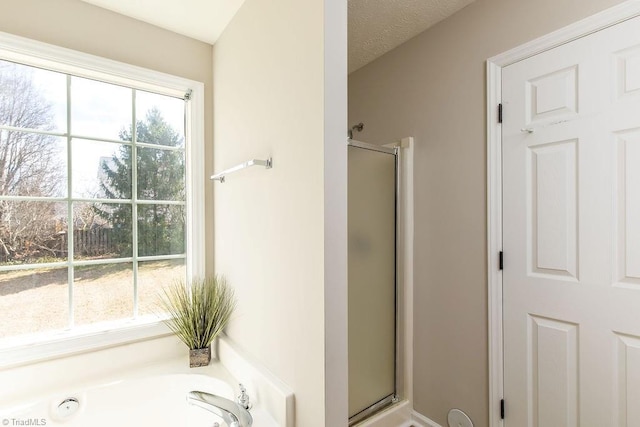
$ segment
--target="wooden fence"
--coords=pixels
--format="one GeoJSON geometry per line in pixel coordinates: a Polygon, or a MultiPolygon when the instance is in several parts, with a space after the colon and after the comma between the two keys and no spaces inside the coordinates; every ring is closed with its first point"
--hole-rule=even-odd
{"type": "MultiPolygon", "coordinates": [[[[66,232],[57,232],[44,242],[20,241],[14,243],[11,253],[0,251],[0,264],[17,261],[30,263],[45,259],[66,258],[68,255],[68,236],[66,232]]],[[[74,230],[73,235],[74,257],[94,257],[107,256],[118,253],[118,248],[114,238],[113,230],[109,228],[95,228],[87,230],[74,230]]]]}
{"type": "MultiPolygon", "coordinates": [[[[109,254],[116,252],[116,245],[113,239],[113,230],[109,228],[97,228],[88,230],[73,230],[73,240],[74,254],[77,256],[97,256],[109,254]]],[[[57,242],[61,251],[66,255],[68,244],[68,237],[66,233],[63,233],[59,242],[57,242]]]]}
{"type": "MultiPolygon", "coordinates": [[[[67,233],[63,232],[53,233],[45,240],[40,242],[36,242],[29,240],[22,241],[18,240],[12,242],[10,254],[3,250],[0,251],[0,264],[11,262],[25,262],[29,263],[44,259],[67,258],[69,246],[67,233]]],[[[96,257],[115,254],[119,251],[114,238],[113,228],[95,228],[88,230],[73,230],[73,249],[74,257],[96,257]]],[[[6,248],[8,246],[3,246],[2,249],[6,248]]]]}

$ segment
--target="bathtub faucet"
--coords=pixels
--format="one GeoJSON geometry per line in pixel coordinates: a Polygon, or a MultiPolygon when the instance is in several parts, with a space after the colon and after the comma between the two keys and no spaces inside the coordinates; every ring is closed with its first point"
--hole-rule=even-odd
{"type": "Polygon", "coordinates": [[[237,398],[237,403],[241,406],[247,410],[250,410],[252,405],[251,405],[249,396],[246,392],[246,388],[242,385],[244,384],[239,384],[240,394],[237,398]]]}
{"type": "Polygon", "coordinates": [[[230,427],[251,427],[253,419],[251,415],[247,410],[237,403],[223,397],[200,391],[192,391],[187,394],[187,402],[193,405],[198,406],[221,417],[226,424],[230,427]]]}

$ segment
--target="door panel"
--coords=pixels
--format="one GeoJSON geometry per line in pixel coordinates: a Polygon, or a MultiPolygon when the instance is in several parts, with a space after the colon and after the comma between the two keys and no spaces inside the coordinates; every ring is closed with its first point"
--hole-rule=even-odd
{"type": "Polygon", "coordinates": [[[618,267],[618,282],[623,284],[640,285],[640,221],[636,220],[640,217],[640,192],[634,190],[640,187],[640,138],[640,129],[635,129],[630,131],[618,133],[616,142],[617,158],[617,209],[619,214],[617,219],[619,224],[617,236],[618,249],[616,259],[618,267]]]}
{"type": "Polygon", "coordinates": [[[577,155],[577,139],[533,146],[528,149],[527,155],[530,159],[531,172],[527,182],[527,191],[531,196],[531,210],[529,214],[530,222],[528,226],[532,232],[529,250],[533,256],[531,260],[531,272],[577,279],[578,246],[577,241],[577,186],[576,179],[577,155]]]}
{"type": "Polygon", "coordinates": [[[395,284],[396,236],[395,202],[396,198],[396,156],[391,154],[350,146],[348,150],[348,331],[349,375],[349,417],[353,416],[395,393],[396,317],[395,284]]]}
{"type": "Polygon", "coordinates": [[[616,346],[615,350],[617,358],[616,363],[616,385],[614,393],[616,405],[614,412],[616,419],[615,425],[622,427],[631,427],[640,425],[640,388],[640,383],[637,378],[640,378],[640,338],[616,334],[616,346]]]}
{"type": "Polygon", "coordinates": [[[505,264],[503,273],[504,385],[507,409],[505,426],[519,427],[610,426],[640,426],[640,270],[640,17],[622,23],[503,68],[503,245],[505,264]]]}
{"type": "Polygon", "coordinates": [[[532,408],[533,424],[543,426],[555,426],[578,427],[578,405],[578,325],[530,315],[528,332],[531,355],[528,378],[531,389],[528,393],[531,400],[528,405],[532,408]]]}

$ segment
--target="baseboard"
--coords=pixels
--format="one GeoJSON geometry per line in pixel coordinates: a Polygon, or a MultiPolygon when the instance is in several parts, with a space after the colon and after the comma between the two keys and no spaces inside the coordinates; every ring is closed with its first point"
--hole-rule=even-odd
{"type": "Polygon", "coordinates": [[[405,400],[396,404],[374,416],[356,425],[356,427],[444,427],[434,421],[412,409],[409,401],[405,400]]]}
{"type": "Polygon", "coordinates": [[[412,420],[414,421],[413,424],[416,427],[444,427],[439,424],[425,416],[419,413],[414,410],[411,415],[412,420]],[[420,423],[417,426],[416,423],[420,423]]]}
{"type": "Polygon", "coordinates": [[[404,400],[395,404],[375,415],[355,425],[358,427],[388,427],[405,426],[406,422],[410,420],[412,408],[409,401],[404,400]]]}

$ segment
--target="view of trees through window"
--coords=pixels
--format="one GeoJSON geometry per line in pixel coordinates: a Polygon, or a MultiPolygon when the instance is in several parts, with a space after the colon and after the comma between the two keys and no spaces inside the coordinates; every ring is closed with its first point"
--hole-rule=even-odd
{"type": "Polygon", "coordinates": [[[131,319],[154,312],[157,293],[162,284],[185,276],[186,183],[185,178],[185,100],[0,60],[0,338],[38,332],[67,329],[76,326],[112,320],[131,319]]]}

